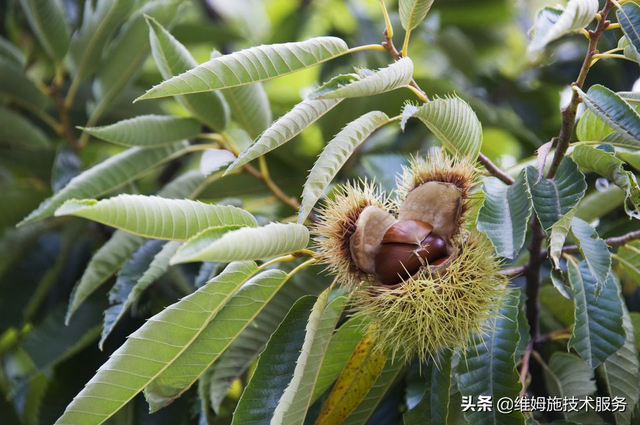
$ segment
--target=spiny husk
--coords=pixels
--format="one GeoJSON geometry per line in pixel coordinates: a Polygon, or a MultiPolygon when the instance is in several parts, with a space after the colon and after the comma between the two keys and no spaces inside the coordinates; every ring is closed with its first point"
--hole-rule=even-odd
{"type": "Polygon", "coordinates": [[[460,213],[458,219],[457,228],[462,229],[465,219],[475,200],[470,194],[470,190],[477,180],[478,172],[473,161],[467,158],[454,158],[443,152],[428,155],[424,157],[413,158],[398,179],[396,192],[397,196],[395,209],[399,210],[402,203],[411,191],[428,182],[438,182],[452,184],[460,191],[462,201],[460,213]]]}
{"type": "Polygon", "coordinates": [[[364,287],[353,294],[353,305],[357,315],[362,316],[365,322],[374,326],[381,349],[395,354],[404,351],[404,358],[409,360],[417,356],[423,361],[434,358],[440,349],[466,348],[473,334],[482,334],[490,325],[488,319],[494,316],[503,303],[507,279],[499,273],[500,263],[494,255],[490,241],[482,233],[464,233],[457,238],[456,244],[459,254],[449,267],[438,274],[430,272],[428,268],[394,288],[375,285],[364,287]]]}
{"type": "Polygon", "coordinates": [[[317,236],[315,240],[319,261],[327,266],[327,270],[332,274],[336,275],[338,283],[346,287],[354,287],[360,285],[364,281],[370,281],[372,277],[358,269],[351,256],[350,249],[350,239],[356,229],[356,224],[361,213],[367,206],[375,206],[385,210],[389,210],[388,203],[380,192],[375,184],[365,180],[354,184],[348,183],[335,189],[335,195],[333,199],[327,199],[324,206],[318,212],[318,221],[312,232],[317,236]]]}

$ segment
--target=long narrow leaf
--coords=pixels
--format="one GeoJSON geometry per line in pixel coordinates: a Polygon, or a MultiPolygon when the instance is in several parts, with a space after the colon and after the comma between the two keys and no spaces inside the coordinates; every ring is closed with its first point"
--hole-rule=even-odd
{"type": "Polygon", "coordinates": [[[56,211],[56,216],[70,215],[85,218],[142,236],[151,238],[173,240],[186,240],[207,228],[228,225],[256,226],[256,220],[251,214],[237,207],[213,205],[189,200],[179,200],[167,199],[156,196],[130,195],[125,194],[100,201],[92,200],[72,200],[67,202],[56,211]]]}
{"type": "Polygon", "coordinates": [[[275,122],[251,145],[245,149],[228,169],[227,173],[234,171],[249,162],[281,146],[295,137],[343,100],[342,99],[320,100],[309,100],[308,99],[299,103],[290,111],[281,117],[275,122]]]}
{"type": "Polygon", "coordinates": [[[319,37],[301,42],[268,45],[250,48],[214,59],[202,64],[191,70],[165,81],[149,90],[139,100],[202,92],[225,88],[233,87],[269,79],[294,72],[332,59],[345,53],[348,48],[345,42],[335,37],[319,37]]]}
{"type": "Polygon", "coordinates": [[[304,221],[333,178],[358,146],[377,129],[387,123],[389,119],[387,115],[378,111],[372,111],[351,122],[328,143],[311,170],[304,186],[301,205],[298,217],[299,224],[304,221]]]}
{"type": "Polygon", "coordinates": [[[433,4],[434,0],[399,0],[399,10],[402,26],[406,30],[413,30],[419,25],[426,16],[433,4]]]}
{"type": "Polygon", "coordinates": [[[174,144],[162,147],[145,149],[137,148],[131,148],[119,154],[115,155],[87,170],[73,179],[61,190],[52,197],[43,202],[40,206],[19,223],[18,226],[49,217],[68,200],[76,198],[80,199],[99,197],[128,183],[138,178],[157,166],[183,154],[188,145],[184,142],[174,144]]]}
{"type": "Polygon", "coordinates": [[[255,263],[233,263],[220,275],[194,293],[184,298],[151,318],[122,345],[98,371],[67,408],[55,424],[82,425],[102,424],[168,368],[197,340],[211,320],[227,301],[257,269],[255,263]]]}
{"type": "Polygon", "coordinates": [[[70,31],[65,18],[64,9],[61,0],[21,0],[21,4],[31,27],[38,40],[48,54],[53,58],[60,61],[65,57],[69,46],[70,31]]]}

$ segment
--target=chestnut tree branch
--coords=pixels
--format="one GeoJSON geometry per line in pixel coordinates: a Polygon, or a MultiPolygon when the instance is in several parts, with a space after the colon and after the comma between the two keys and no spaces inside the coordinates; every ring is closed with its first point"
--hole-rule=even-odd
{"type": "Polygon", "coordinates": [[[514,179],[504,171],[502,170],[496,165],[484,154],[480,153],[477,159],[487,170],[491,175],[499,179],[508,185],[514,184],[514,179]]]}

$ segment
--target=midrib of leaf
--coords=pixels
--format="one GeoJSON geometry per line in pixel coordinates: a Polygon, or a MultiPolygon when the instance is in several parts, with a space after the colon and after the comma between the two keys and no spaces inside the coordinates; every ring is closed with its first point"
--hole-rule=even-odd
{"type": "MultiPolygon", "coordinates": [[[[636,40],[636,44],[634,44],[630,39],[631,45],[635,47],[639,42],[640,44],[640,33],[638,33],[630,18],[626,12],[624,8],[624,6],[623,6],[618,9],[617,10],[617,14],[620,14],[624,16],[628,22],[631,29],[636,40]]],[[[635,4],[637,7],[637,3],[629,3],[631,4],[635,4]]],[[[627,34],[628,37],[630,35],[628,34],[627,34]]],[[[640,6],[639,9],[640,11],[640,6]]],[[[626,30],[625,33],[626,34],[626,30]]]]}
{"type": "MultiPolygon", "coordinates": [[[[636,272],[636,273],[640,274],[640,268],[637,267],[625,259],[615,254],[611,254],[613,255],[611,256],[619,262],[625,265],[636,272]]],[[[640,254],[640,251],[636,253],[640,254]]],[[[626,247],[629,248],[629,246],[626,247]]],[[[633,250],[636,251],[638,250],[633,250]]]]}
{"type": "MultiPolygon", "coordinates": [[[[617,120],[596,102],[589,100],[588,103],[592,107],[600,112],[604,116],[612,122],[617,124],[617,120]]],[[[630,131],[626,126],[616,125],[613,131],[621,133],[625,136],[633,140],[637,140],[636,138],[630,131]]],[[[631,111],[633,116],[634,114],[639,122],[640,120],[640,115],[635,110],[625,99],[613,92],[611,92],[614,96],[619,98],[622,103],[627,105],[631,111]]],[[[589,94],[584,92],[578,88],[575,88],[583,99],[589,98],[589,94]]],[[[608,93],[609,90],[605,88],[604,93],[608,93]]],[[[600,88],[604,88],[602,85],[600,88]]],[[[593,88],[589,90],[590,92],[593,88]]]]}
{"type": "MultiPolygon", "coordinates": [[[[39,8],[33,4],[33,0],[27,0],[31,5],[30,11],[34,16],[38,22],[38,23],[42,22],[42,17],[39,12],[39,8]]],[[[47,45],[48,46],[43,46],[47,52],[55,52],[55,50],[50,42],[48,38],[43,36],[44,37],[38,37],[39,42],[47,45]]],[[[55,62],[59,62],[59,60],[56,56],[54,59],[55,62]]],[[[53,1],[49,0],[47,1],[53,1]]]]}

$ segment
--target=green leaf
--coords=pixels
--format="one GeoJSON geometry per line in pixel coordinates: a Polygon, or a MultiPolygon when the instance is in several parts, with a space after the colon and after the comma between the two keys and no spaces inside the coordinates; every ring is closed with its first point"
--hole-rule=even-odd
{"type": "Polygon", "coordinates": [[[448,151],[452,154],[466,156],[475,160],[482,145],[482,127],[475,113],[467,103],[456,96],[434,99],[418,108],[409,107],[411,117],[417,117],[434,133],[448,151]]]}
{"type": "Polygon", "coordinates": [[[281,146],[295,137],[342,101],[342,99],[320,100],[309,100],[307,99],[299,103],[291,110],[281,117],[268,128],[253,144],[248,147],[241,153],[233,164],[228,168],[227,173],[234,171],[256,158],[265,154],[281,146]]]}
{"type": "Polygon", "coordinates": [[[640,52],[640,5],[633,2],[627,2],[617,9],[616,15],[621,28],[626,36],[637,52],[640,52]]]}
{"type": "Polygon", "coordinates": [[[138,99],[139,100],[202,92],[238,86],[266,80],[298,71],[334,58],[346,53],[348,47],[344,41],[335,37],[319,37],[300,42],[277,44],[254,47],[210,60],[182,74],[165,81],[154,87],[138,99]]]}
{"type": "Polygon", "coordinates": [[[231,88],[221,91],[231,110],[231,117],[254,139],[258,137],[261,133],[271,125],[272,121],[272,113],[268,97],[261,83],[254,83],[247,85],[231,88]]]}
{"type": "MultiPolygon", "coordinates": [[[[175,75],[196,67],[197,63],[187,49],[153,18],[147,16],[147,23],[150,29],[150,41],[153,56],[163,78],[168,79],[175,75]]],[[[196,118],[208,126],[218,131],[224,130],[229,119],[229,107],[220,92],[215,91],[206,93],[184,96],[177,96],[176,99],[196,118]]]]}
{"type": "MultiPolygon", "coordinates": [[[[625,306],[623,306],[623,313],[622,317],[623,325],[626,337],[624,344],[620,349],[609,357],[601,366],[607,391],[610,397],[622,397],[626,400],[627,406],[625,410],[613,412],[617,424],[630,424],[632,415],[640,397],[640,364],[636,347],[637,342],[635,338],[634,330],[631,318],[625,306]]],[[[618,282],[614,280],[618,287],[618,282]]]]}
{"type": "Polygon", "coordinates": [[[271,337],[265,349],[259,356],[255,370],[238,403],[233,415],[232,425],[254,423],[281,423],[273,417],[279,400],[283,395],[294,373],[296,357],[302,348],[305,335],[305,328],[317,297],[305,296],[296,302],[276,331],[271,337]]]}
{"type": "Polygon", "coordinates": [[[320,368],[327,351],[331,337],[347,301],[346,296],[339,296],[329,302],[330,289],[326,289],[319,297],[312,310],[308,321],[301,351],[295,361],[296,366],[291,381],[279,401],[271,420],[271,424],[302,425],[311,404],[311,397],[320,372],[320,368]]]}
{"type": "Polygon", "coordinates": [[[314,389],[312,397],[312,403],[316,401],[333,383],[339,376],[359,343],[363,338],[365,329],[360,318],[356,317],[350,319],[337,330],[331,338],[327,352],[323,360],[314,389]]]}
{"type": "Polygon", "coordinates": [[[17,225],[19,226],[52,216],[56,210],[68,200],[76,198],[88,198],[99,197],[112,191],[140,177],[159,165],[182,155],[187,147],[186,141],[162,147],[145,149],[135,147],[113,156],[85,171],[70,181],[65,187],[50,198],[45,201],[17,225]]]}
{"type": "MultiPolygon", "coordinates": [[[[145,242],[145,238],[119,230],[115,232],[109,240],[93,255],[82,276],[72,292],[65,324],[69,324],[71,318],[79,307],[84,303],[89,296],[117,272],[131,255],[145,242]]],[[[189,198],[195,195],[204,181],[204,177],[197,171],[191,171],[184,174],[168,184],[157,195],[167,198],[189,198]]]]}
{"type": "Polygon", "coordinates": [[[534,208],[545,231],[548,233],[552,226],[573,209],[584,195],[587,187],[584,175],[579,171],[575,162],[566,156],[562,161],[553,179],[542,178],[540,181],[536,181],[538,173],[536,169],[531,166],[527,168],[527,180],[529,188],[531,192],[534,208]]]}
{"type": "Polygon", "coordinates": [[[402,26],[405,30],[412,30],[418,26],[426,16],[430,9],[434,1],[435,0],[399,0],[399,10],[402,26]]]}
{"type": "Polygon", "coordinates": [[[494,177],[486,178],[482,187],[485,197],[477,219],[477,228],[491,239],[498,255],[511,259],[517,256],[524,243],[528,224],[532,211],[531,197],[525,181],[525,170],[523,170],[513,184],[509,186],[494,177]]]}
{"type": "Polygon", "coordinates": [[[310,94],[308,99],[332,99],[362,97],[383,93],[394,90],[398,88],[408,86],[413,77],[413,63],[410,58],[405,57],[384,68],[382,68],[377,71],[363,70],[357,70],[359,76],[346,84],[334,84],[334,79],[328,83],[331,85],[323,85],[317,91],[310,94]]]}
{"type": "Polygon", "coordinates": [[[109,418],[165,371],[201,337],[212,319],[243,284],[257,269],[255,263],[233,263],[220,275],[192,294],[186,297],[149,319],[143,326],[133,333],[121,347],[113,353],[109,359],[70,404],[55,424],[84,425],[101,424],[109,418]]]}
{"type": "MultiPolygon", "coordinates": [[[[615,281],[609,281],[601,291],[600,296],[596,299],[596,280],[591,273],[585,261],[578,264],[571,260],[568,264],[569,277],[573,290],[573,294],[575,301],[575,323],[572,336],[568,344],[568,348],[574,348],[590,368],[595,368],[603,362],[612,354],[616,352],[624,343],[625,339],[622,321],[622,304],[618,287],[615,281]]],[[[609,279],[614,279],[610,274],[609,279]]]]}
{"type": "MultiPolygon", "coordinates": [[[[456,376],[459,390],[463,396],[471,396],[473,400],[478,400],[479,396],[489,396],[496,400],[505,397],[515,400],[522,388],[516,368],[516,362],[515,355],[519,344],[520,336],[518,329],[519,295],[517,291],[513,290],[507,293],[507,301],[499,313],[498,317],[494,319],[490,330],[483,335],[474,336],[472,344],[466,351],[460,360],[456,369],[456,376]]],[[[464,413],[468,422],[476,424],[524,424],[524,418],[520,412],[516,411],[507,415],[494,411],[483,411],[479,409],[475,411],[470,410],[464,413]]]]}
{"type": "Polygon", "coordinates": [[[36,126],[23,116],[5,108],[0,108],[0,128],[2,128],[2,132],[0,132],[0,141],[8,143],[13,147],[22,149],[35,150],[47,149],[51,146],[50,142],[44,133],[36,126]]]}
{"type": "Polygon", "coordinates": [[[369,391],[361,402],[357,406],[349,416],[344,420],[343,425],[363,425],[367,424],[377,408],[383,400],[404,369],[402,360],[389,358],[386,362],[381,372],[369,391]]]}
{"type": "Polygon", "coordinates": [[[368,331],[358,345],[348,361],[322,408],[317,422],[330,425],[343,423],[344,419],[348,417],[364,399],[378,379],[387,361],[387,357],[385,353],[379,351],[375,346],[375,338],[372,332],[368,331]]]}
{"type": "Polygon", "coordinates": [[[636,282],[640,282],[640,241],[634,241],[625,245],[619,249],[615,258],[620,264],[625,272],[636,282]]]}
{"type": "Polygon", "coordinates": [[[206,328],[201,335],[183,354],[146,388],[145,395],[150,406],[152,412],[156,411],[172,402],[192,386],[202,374],[206,371],[257,316],[284,285],[291,276],[280,270],[267,270],[248,281],[227,303],[206,328]]]}
{"type": "MultiPolygon", "coordinates": [[[[552,355],[548,365],[542,363],[544,371],[545,382],[549,395],[562,398],[567,397],[574,397],[581,398],[593,394],[596,390],[596,384],[594,380],[594,371],[587,366],[577,355],[561,352],[557,352],[552,355]]],[[[579,415],[583,415],[586,412],[565,412],[566,419],[577,420],[579,415]]]]}
{"type": "Polygon", "coordinates": [[[553,267],[551,275],[552,284],[565,298],[570,299],[571,297],[564,285],[564,276],[560,265],[560,261],[562,256],[562,251],[567,237],[571,228],[572,220],[574,219],[577,207],[574,207],[558,221],[552,225],[550,231],[548,255],[553,267]]]}
{"type": "Polygon", "coordinates": [[[198,121],[190,118],[182,118],[170,116],[148,115],[137,116],[137,117],[121,121],[107,126],[82,128],[84,131],[97,138],[121,145],[128,146],[154,147],[193,138],[200,133],[200,125],[198,121]]]}
{"type": "Polygon", "coordinates": [[[573,88],[579,93],[585,104],[595,115],[616,131],[617,135],[629,144],[637,148],[640,147],[640,115],[626,100],[616,93],[601,85],[594,85],[585,93],[577,87],[573,88]]]}
{"type": "MultiPolygon", "coordinates": [[[[579,140],[589,142],[611,140],[612,134],[616,134],[614,129],[609,126],[606,122],[601,119],[591,110],[587,109],[581,117],[576,126],[576,134],[579,140]]],[[[636,112],[640,111],[640,97],[638,93],[630,92],[618,92],[617,94],[629,103],[629,104],[636,112]]],[[[640,145],[637,141],[628,142],[620,139],[623,147],[628,147],[637,149],[640,145]]]]}
{"type": "Polygon", "coordinates": [[[69,45],[70,31],[66,21],[63,4],[60,0],[21,0],[21,4],[31,28],[46,52],[50,56],[60,62],[66,55],[69,45]]]}
{"type": "Polygon", "coordinates": [[[358,146],[378,128],[389,122],[388,115],[378,111],[372,111],[347,124],[326,146],[311,170],[304,186],[301,205],[298,217],[298,223],[304,222],[312,209],[338,171],[342,167],[358,146]]]}
{"type": "Polygon", "coordinates": [[[596,280],[596,295],[598,295],[606,283],[611,269],[611,254],[606,243],[599,236],[594,227],[583,220],[573,217],[571,229],[579,248],[592,275],[596,280]]]}
{"type": "Polygon", "coordinates": [[[111,198],[98,201],[92,199],[68,201],[56,211],[56,216],[70,215],[85,218],[141,236],[151,238],[184,241],[210,227],[230,225],[249,226],[256,226],[257,222],[251,214],[237,207],[206,204],[201,202],[186,200],[175,200],[152,196],[122,194],[111,198]]]}
{"type": "Polygon", "coordinates": [[[623,53],[626,58],[630,60],[640,64],[640,54],[633,44],[631,44],[626,36],[624,36],[619,39],[618,45],[618,49],[619,48],[623,49],[623,53]]]}
{"type": "Polygon", "coordinates": [[[425,381],[425,391],[421,401],[412,409],[403,415],[403,425],[431,425],[448,424],[447,420],[450,401],[450,394],[452,363],[453,352],[449,350],[442,353],[438,358],[438,362],[430,362],[423,374],[425,381]]]}
{"type": "Polygon", "coordinates": [[[129,310],[139,299],[143,292],[169,269],[169,260],[181,244],[176,241],[168,242],[156,240],[152,240],[147,242],[135,252],[131,258],[124,265],[109,295],[110,306],[105,312],[103,328],[99,346],[102,350],[104,343],[114,328],[129,310]]]}
{"type": "Polygon", "coordinates": [[[208,176],[220,172],[237,158],[231,151],[223,149],[207,149],[202,154],[200,162],[200,171],[203,175],[208,176]]]}
{"type": "Polygon", "coordinates": [[[171,260],[172,264],[201,261],[212,261],[223,262],[239,260],[255,260],[269,258],[306,248],[309,242],[309,231],[305,226],[292,223],[285,224],[277,223],[272,223],[263,227],[234,229],[220,228],[207,229],[197,234],[182,245],[176,254],[171,260]]]}
{"type": "Polygon", "coordinates": [[[80,81],[94,73],[100,67],[102,55],[107,44],[115,30],[124,22],[134,10],[137,2],[133,0],[98,1],[94,8],[93,2],[85,2],[82,25],[74,35],[70,45],[69,52],[71,59],[71,64],[75,74],[74,80],[80,81]]]}
{"type": "Polygon", "coordinates": [[[21,69],[25,67],[26,60],[23,54],[20,49],[4,37],[0,36],[0,59],[12,64],[21,69]]]}
{"type": "Polygon", "coordinates": [[[570,0],[565,9],[544,8],[537,15],[535,24],[532,30],[532,40],[529,46],[529,53],[536,53],[542,50],[551,42],[560,38],[565,35],[579,30],[590,24],[594,19],[599,7],[598,0],[570,0]]]}
{"type": "MultiPolygon", "coordinates": [[[[270,337],[282,321],[289,310],[298,299],[306,295],[317,295],[328,286],[328,281],[317,279],[314,271],[308,269],[295,274],[289,283],[282,288],[269,302],[258,315],[230,345],[211,367],[209,378],[210,382],[209,395],[212,408],[216,413],[220,413],[220,407],[232,384],[238,378],[252,365],[253,361],[263,350],[270,337]]],[[[345,364],[351,352],[344,360],[345,364]]],[[[327,356],[334,352],[329,350],[327,356]]],[[[339,374],[340,368],[334,378],[339,374]]]]}
{"type": "Polygon", "coordinates": [[[608,152],[591,146],[581,145],[576,147],[573,153],[573,157],[577,164],[580,166],[593,171],[613,182],[625,192],[625,212],[632,218],[640,218],[640,187],[637,182],[635,175],[631,172],[624,169],[624,162],[608,152]]]}
{"type": "Polygon", "coordinates": [[[47,98],[38,88],[30,78],[26,75],[22,69],[18,67],[13,63],[0,57],[0,96],[13,101],[24,108],[37,111],[43,110],[47,102],[47,98]]]}

